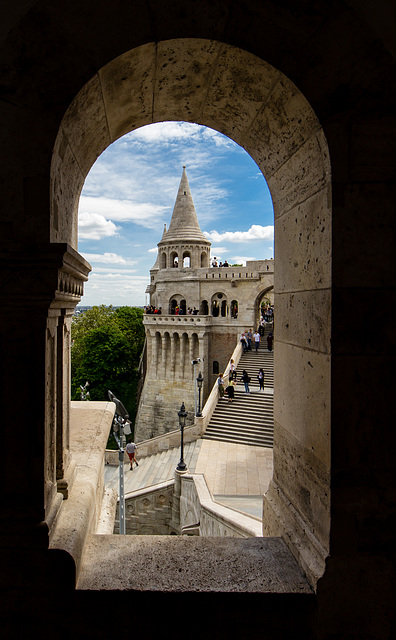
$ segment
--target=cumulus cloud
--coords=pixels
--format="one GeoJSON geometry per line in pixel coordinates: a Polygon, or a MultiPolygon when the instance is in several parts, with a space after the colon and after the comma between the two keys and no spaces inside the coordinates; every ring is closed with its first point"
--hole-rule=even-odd
{"type": "Polygon", "coordinates": [[[210,232],[203,232],[206,237],[212,242],[230,242],[232,243],[247,242],[259,240],[273,240],[274,234],[274,227],[270,226],[252,225],[248,231],[240,231],[220,233],[214,230],[210,232]]]}
{"type": "Polygon", "coordinates": [[[90,253],[83,253],[83,256],[90,262],[97,262],[103,264],[116,264],[122,266],[122,265],[129,266],[136,264],[138,261],[131,260],[124,257],[115,253],[106,252],[102,254],[90,253]]]}
{"type": "Polygon", "coordinates": [[[80,199],[80,221],[85,219],[89,220],[89,216],[99,216],[107,221],[126,222],[133,222],[147,228],[157,228],[164,212],[167,208],[163,206],[145,202],[139,203],[135,203],[128,200],[121,200],[105,197],[82,196],[80,199]]]}
{"type": "Polygon", "coordinates": [[[217,146],[227,146],[233,143],[227,137],[212,129],[204,128],[199,125],[193,123],[179,122],[162,122],[144,126],[125,136],[124,140],[139,141],[150,144],[155,143],[170,143],[168,144],[187,142],[191,140],[198,141],[211,141],[217,146]]]}
{"type": "Polygon", "coordinates": [[[95,213],[91,213],[84,211],[79,214],[79,238],[84,239],[99,240],[106,237],[117,236],[119,228],[112,221],[107,219],[102,215],[95,213]]]}

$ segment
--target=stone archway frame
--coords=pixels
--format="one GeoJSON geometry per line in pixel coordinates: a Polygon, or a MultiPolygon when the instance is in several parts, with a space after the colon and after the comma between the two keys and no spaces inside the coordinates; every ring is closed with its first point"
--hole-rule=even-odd
{"type": "Polygon", "coordinates": [[[255,324],[257,324],[260,319],[260,307],[262,299],[266,296],[267,293],[271,291],[273,292],[274,290],[274,285],[270,285],[260,289],[257,293],[256,291],[256,296],[254,304],[255,314],[256,318],[255,319],[255,324]]]}
{"type": "Polygon", "coordinates": [[[98,71],[77,95],[64,116],[53,151],[51,182],[51,242],[67,242],[77,249],[77,213],[79,196],[86,176],[96,159],[108,145],[123,135],[143,125],[164,120],[182,120],[205,125],[225,134],[245,149],[256,162],[266,179],[272,195],[274,208],[276,273],[275,280],[277,319],[277,351],[275,365],[275,432],[273,480],[264,502],[263,527],[265,535],[282,535],[314,585],[323,571],[329,545],[330,510],[330,321],[331,243],[330,163],[326,139],[316,115],[297,87],[277,69],[246,51],[215,41],[192,39],[179,39],[145,44],[118,57],[98,71]]]}

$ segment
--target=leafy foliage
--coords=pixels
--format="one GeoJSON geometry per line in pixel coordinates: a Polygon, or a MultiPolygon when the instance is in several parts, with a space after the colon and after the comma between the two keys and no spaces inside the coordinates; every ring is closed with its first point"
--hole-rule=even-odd
{"type": "Polygon", "coordinates": [[[144,343],[143,310],[135,307],[116,307],[101,305],[88,310],[80,315],[73,318],[72,326],[71,373],[71,397],[75,400],[80,400],[80,385],[84,385],[88,381],[91,400],[108,400],[108,388],[121,400],[127,409],[131,418],[135,418],[136,410],[136,395],[138,380],[138,366],[144,343]]]}

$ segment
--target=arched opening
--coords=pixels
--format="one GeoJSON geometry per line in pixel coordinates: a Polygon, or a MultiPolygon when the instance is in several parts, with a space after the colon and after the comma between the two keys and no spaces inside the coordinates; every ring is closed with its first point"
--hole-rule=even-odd
{"type": "Polygon", "coordinates": [[[205,268],[209,267],[209,256],[206,252],[202,252],[201,254],[201,258],[200,263],[201,268],[205,268]]]}
{"type": "Polygon", "coordinates": [[[207,300],[203,300],[201,301],[200,310],[200,314],[203,315],[209,315],[209,309],[208,302],[207,300]]]}
{"type": "MultiPolygon", "coordinates": [[[[126,53],[106,65],[80,92],[64,117],[55,146],[52,165],[52,242],[68,242],[77,247],[77,203],[82,184],[95,159],[113,140],[140,126],[157,120],[189,118],[217,129],[242,146],[253,158],[266,178],[273,198],[275,217],[275,250],[277,269],[275,276],[276,306],[279,323],[275,369],[275,408],[274,477],[264,504],[263,524],[266,535],[279,532],[293,549],[293,535],[300,539],[299,560],[314,582],[322,572],[329,543],[330,483],[330,430],[329,407],[330,381],[330,325],[329,321],[331,272],[331,212],[329,200],[330,168],[326,139],[314,112],[299,90],[278,70],[247,52],[221,43],[190,39],[148,44],[126,53]],[[179,65],[162,65],[155,63],[159,58],[177,58],[179,65]],[[304,309],[314,309],[309,326],[302,320],[304,309]],[[304,527],[314,534],[317,545],[304,535],[304,527]],[[145,89],[131,90],[143,76],[145,89]],[[92,118],[91,104],[97,106],[97,117],[92,118]],[[163,91],[152,99],[160,83],[163,91]],[[235,91],[234,76],[238,75],[238,91],[235,91]],[[150,109],[145,108],[146,101],[141,97],[149,97],[150,109]],[[176,98],[174,91],[175,82],[180,89],[176,98]],[[304,471],[307,466],[310,470],[309,478],[304,471]],[[123,105],[114,111],[111,105],[123,105]]],[[[169,260],[175,267],[177,253],[169,260]]]]}
{"type": "Polygon", "coordinates": [[[165,252],[162,252],[161,255],[160,263],[161,269],[163,269],[167,268],[167,257],[165,252]]]}
{"type": "Polygon", "coordinates": [[[184,252],[183,255],[183,268],[189,268],[191,265],[191,256],[190,252],[184,252]]]}
{"type": "Polygon", "coordinates": [[[182,315],[186,315],[187,311],[186,299],[182,299],[179,306],[180,308],[180,312],[178,312],[182,315]]]}
{"type": "Polygon", "coordinates": [[[228,308],[227,306],[227,302],[226,300],[222,300],[221,303],[221,307],[220,314],[221,312],[221,317],[227,317],[228,308]]]}
{"type": "Polygon", "coordinates": [[[238,301],[236,300],[232,300],[231,303],[230,308],[230,312],[231,318],[237,319],[238,317],[238,301]]]}
{"type": "Polygon", "coordinates": [[[170,257],[170,266],[176,268],[179,266],[179,260],[177,252],[171,252],[170,257]]]}

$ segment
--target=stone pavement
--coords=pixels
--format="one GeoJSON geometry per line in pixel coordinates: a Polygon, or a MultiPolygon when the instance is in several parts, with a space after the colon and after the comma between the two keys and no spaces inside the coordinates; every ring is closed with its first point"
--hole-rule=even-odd
{"type": "Polygon", "coordinates": [[[254,516],[261,519],[263,494],[267,491],[269,483],[272,477],[273,465],[273,450],[269,448],[258,447],[203,439],[195,469],[195,473],[203,474],[216,502],[254,516]]]}

